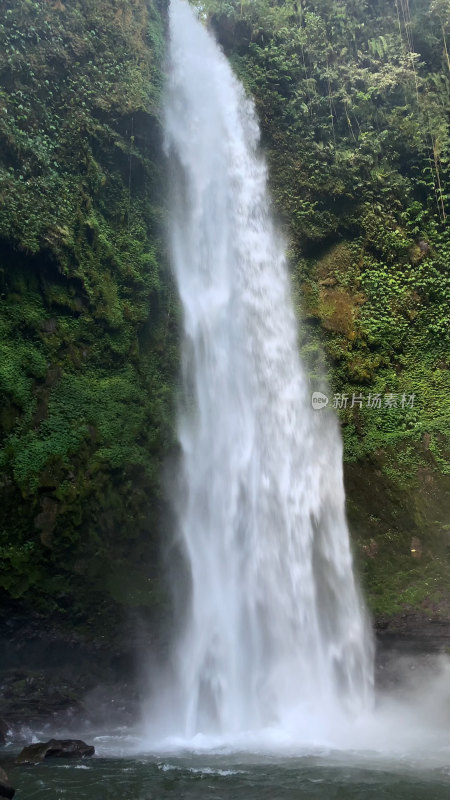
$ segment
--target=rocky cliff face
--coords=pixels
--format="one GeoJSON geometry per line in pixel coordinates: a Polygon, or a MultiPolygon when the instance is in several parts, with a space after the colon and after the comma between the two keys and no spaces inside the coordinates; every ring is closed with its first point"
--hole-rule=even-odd
{"type": "MultiPolygon", "coordinates": [[[[166,609],[157,549],[165,531],[160,468],[173,446],[173,399],[177,373],[177,307],[164,252],[165,184],[159,115],[165,47],[165,0],[4,0],[0,25],[0,469],[0,596],[4,615],[44,614],[57,627],[76,630],[76,637],[124,641],[122,624],[128,619],[162,617],[166,609]]],[[[203,2],[233,64],[255,98],[270,166],[273,197],[289,241],[294,286],[303,323],[300,346],[310,366],[312,392],[324,367],[343,427],[349,512],[357,557],[374,612],[383,620],[414,608],[426,616],[450,614],[447,591],[450,505],[449,240],[445,225],[449,138],[446,124],[448,105],[447,5],[437,0],[429,7],[418,0],[397,20],[391,3],[343,3],[331,1],[223,3],[203,2]]]]}
{"type": "Polygon", "coordinates": [[[165,48],[165,4],[154,0],[76,0],[70,3],[24,0],[5,1],[0,24],[0,329],[0,441],[1,445],[0,594],[4,609],[49,614],[55,625],[75,626],[81,633],[114,637],[127,609],[155,609],[159,602],[157,526],[161,517],[160,466],[172,443],[172,395],[177,370],[176,333],[173,294],[162,243],[165,199],[159,116],[165,48]]]}
{"type": "Polygon", "coordinates": [[[326,0],[278,3],[266,0],[223,3],[207,0],[211,23],[238,73],[255,99],[270,167],[273,196],[290,245],[293,283],[302,321],[301,348],[310,367],[311,391],[321,388],[318,377],[323,369],[329,377],[330,397],[342,422],[348,510],[357,558],[372,609],[380,620],[418,609],[426,617],[449,614],[450,480],[450,311],[448,203],[450,137],[448,131],[448,60],[449,8],[446,2],[355,3],[326,0]]]}

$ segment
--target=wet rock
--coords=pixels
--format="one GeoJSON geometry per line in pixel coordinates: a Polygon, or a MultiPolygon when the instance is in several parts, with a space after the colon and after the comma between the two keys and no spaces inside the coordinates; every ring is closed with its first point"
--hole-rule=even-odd
{"type": "Polygon", "coordinates": [[[428,254],[430,251],[430,246],[428,242],[424,240],[420,240],[418,243],[418,246],[420,250],[423,254],[428,254]]]}
{"type": "Polygon", "coordinates": [[[364,554],[368,557],[373,559],[377,556],[378,552],[378,544],[375,539],[371,538],[368,543],[364,544],[362,549],[363,549],[364,554]]]}
{"type": "Polygon", "coordinates": [[[8,798],[8,800],[14,797],[15,793],[15,789],[10,784],[8,776],[4,770],[0,767],[0,800],[4,798],[8,798]]]}
{"type": "Polygon", "coordinates": [[[0,718],[0,746],[6,743],[7,736],[10,731],[10,727],[8,723],[4,719],[0,718]]]}
{"type": "Polygon", "coordinates": [[[95,748],[87,744],[81,740],[60,740],[52,739],[45,743],[38,743],[25,747],[19,755],[17,759],[17,764],[37,763],[49,758],[68,758],[72,759],[89,757],[95,754],[95,748]]]}
{"type": "Polygon", "coordinates": [[[44,332],[46,333],[50,333],[52,334],[56,332],[57,328],[57,320],[52,318],[52,319],[45,320],[41,323],[41,327],[44,332]]]}
{"type": "Polygon", "coordinates": [[[57,517],[60,510],[60,504],[56,501],[46,495],[41,501],[41,511],[36,517],[34,521],[35,527],[42,532],[40,536],[43,545],[51,549],[54,530],[57,522],[57,517]]]}
{"type": "Polygon", "coordinates": [[[10,670],[0,674],[0,695],[2,699],[3,712],[7,718],[11,728],[16,729],[21,726],[35,724],[58,717],[61,723],[71,721],[77,714],[85,719],[86,711],[80,698],[84,689],[82,683],[78,684],[58,674],[49,675],[44,672],[29,672],[21,670],[10,670]]]}

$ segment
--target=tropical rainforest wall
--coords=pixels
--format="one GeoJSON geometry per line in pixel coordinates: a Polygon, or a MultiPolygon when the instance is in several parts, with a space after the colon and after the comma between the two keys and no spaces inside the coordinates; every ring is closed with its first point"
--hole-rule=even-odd
{"type": "Polygon", "coordinates": [[[212,2],[207,5],[222,44],[255,100],[263,131],[263,143],[268,154],[274,199],[290,242],[294,285],[303,316],[303,354],[310,364],[312,389],[321,359],[317,349],[324,345],[333,400],[342,422],[349,517],[372,608],[379,615],[389,615],[411,607],[431,613],[449,612],[450,492],[449,434],[450,426],[450,240],[447,226],[449,173],[450,65],[447,39],[450,29],[450,5],[447,0],[404,0],[289,2],[278,3],[259,0],[239,3],[212,2]]]}
{"type": "MultiPolygon", "coordinates": [[[[2,397],[0,412],[0,597],[3,613],[46,615],[54,625],[112,637],[134,611],[148,619],[161,617],[166,608],[160,562],[161,544],[169,534],[163,487],[164,468],[176,448],[173,426],[178,369],[177,304],[165,250],[165,167],[160,124],[165,52],[165,0],[5,0],[0,21],[0,389],[2,397]]],[[[341,416],[349,515],[356,554],[373,611],[383,618],[411,609],[428,614],[450,615],[450,377],[450,242],[447,224],[449,172],[450,3],[446,0],[241,0],[205,0],[202,10],[257,106],[275,206],[286,237],[301,326],[299,345],[310,371],[311,391],[319,388],[321,372],[328,373],[330,402],[341,416]]]]}
{"type": "Polygon", "coordinates": [[[121,604],[149,607],[157,603],[156,569],[161,496],[160,483],[161,464],[172,440],[172,398],[177,366],[172,290],[163,255],[164,213],[164,164],[159,121],[165,47],[165,24],[159,3],[136,0],[82,0],[68,3],[14,0],[3,4],[0,26],[0,175],[1,393],[1,450],[0,595],[4,606],[43,612],[56,622],[114,633],[121,604]]]}

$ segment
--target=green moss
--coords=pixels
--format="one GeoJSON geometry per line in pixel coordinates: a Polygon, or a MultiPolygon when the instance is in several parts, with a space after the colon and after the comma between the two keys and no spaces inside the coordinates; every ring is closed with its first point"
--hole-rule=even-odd
{"type": "Polygon", "coordinates": [[[377,614],[430,602],[450,579],[450,564],[441,549],[447,537],[443,519],[449,511],[450,429],[450,309],[448,205],[450,139],[448,131],[448,67],[442,38],[449,22],[436,7],[419,0],[410,6],[411,22],[406,26],[386,0],[371,4],[345,3],[336,0],[276,3],[269,0],[221,3],[207,0],[205,6],[224,48],[254,99],[261,123],[264,147],[268,157],[274,202],[287,231],[295,298],[300,312],[302,354],[307,364],[311,389],[323,387],[321,373],[326,372],[332,396],[348,397],[338,412],[342,425],[350,515],[355,545],[378,549],[378,556],[363,562],[366,587],[377,614]],[[411,565],[410,537],[421,538],[427,556],[411,565]],[[381,396],[381,409],[368,406],[367,397],[381,396]],[[385,407],[385,395],[396,395],[397,407],[385,407]],[[353,396],[365,398],[361,408],[351,400],[353,396]],[[414,394],[412,407],[400,400],[414,394]],[[394,541],[403,542],[403,551],[395,549],[394,541]],[[379,526],[369,520],[380,516],[379,526]]]}
{"type": "MultiPolygon", "coordinates": [[[[51,3],[6,0],[0,27],[0,335],[1,554],[0,587],[6,597],[84,626],[106,627],[122,606],[162,606],[157,578],[161,462],[173,444],[173,392],[177,371],[177,306],[166,266],[162,234],[165,213],[159,116],[165,45],[165,2],[90,0],[51,3]],[[152,565],[149,577],[141,564],[152,565]]],[[[269,165],[275,207],[288,232],[294,294],[302,317],[301,346],[313,388],[325,370],[333,392],[350,399],[339,412],[342,424],[350,520],[372,606],[377,613],[393,613],[405,606],[445,609],[444,587],[450,573],[447,556],[450,456],[449,332],[450,328],[449,234],[443,218],[447,201],[449,158],[447,68],[437,7],[419,0],[411,6],[411,26],[398,25],[395,8],[384,0],[371,5],[312,0],[302,4],[264,0],[245,2],[203,2],[235,67],[255,99],[269,165]],[[414,405],[375,408],[351,403],[352,395],[414,395],[414,405]],[[422,540],[422,560],[411,560],[411,537],[422,540]],[[411,37],[418,57],[412,70],[411,37]]]]}
{"type": "Polygon", "coordinates": [[[159,117],[165,48],[165,3],[76,0],[70,3],[7,2],[0,23],[0,244],[1,337],[0,382],[1,551],[0,591],[25,606],[80,626],[105,626],[127,603],[128,588],[117,575],[117,564],[145,563],[153,574],[157,560],[157,526],[162,504],[160,488],[161,463],[173,442],[172,396],[177,370],[177,320],[163,246],[164,180],[159,117]]]}

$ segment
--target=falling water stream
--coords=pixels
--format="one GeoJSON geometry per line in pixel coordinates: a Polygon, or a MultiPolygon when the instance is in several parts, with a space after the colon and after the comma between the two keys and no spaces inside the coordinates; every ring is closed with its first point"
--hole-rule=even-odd
{"type": "MultiPolygon", "coordinates": [[[[170,12],[170,65],[165,112],[166,144],[172,173],[170,227],[171,254],[183,310],[183,397],[179,412],[178,431],[182,454],[176,496],[177,535],[190,581],[177,580],[182,626],[174,643],[172,664],[161,671],[142,732],[124,729],[79,733],[95,745],[97,757],[85,763],[50,762],[16,769],[12,777],[19,791],[36,800],[92,800],[119,796],[125,800],[183,797],[187,800],[339,800],[415,800],[447,798],[450,785],[450,664],[445,658],[432,680],[425,673],[408,697],[378,697],[376,711],[372,705],[373,663],[372,644],[354,577],[344,507],[340,437],[332,412],[312,410],[308,383],[299,355],[298,336],[283,245],[271,215],[265,164],[258,149],[259,131],[254,109],[216,43],[184,0],[172,0],[170,12]]],[[[43,742],[50,734],[45,731],[34,734],[43,742]]],[[[8,769],[15,770],[12,751],[8,769]]],[[[61,739],[75,733],[61,730],[61,739]]]]}
{"type": "Polygon", "coordinates": [[[170,242],[173,266],[183,309],[183,399],[179,413],[178,432],[182,453],[177,508],[177,531],[190,572],[190,591],[186,603],[185,624],[175,646],[173,675],[169,689],[172,732],[189,738],[198,733],[228,735],[293,721],[315,736],[343,714],[357,714],[372,703],[372,646],[354,576],[344,506],[341,440],[332,413],[312,410],[310,388],[299,355],[298,333],[283,242],[274,223],[267,186],[267,168],[259,150],[259,129],[254,107],[214,39],[185,0],[172,0],[170,10],[170,65],[165,111],[166,146],[171,166],[170,242]]]}

